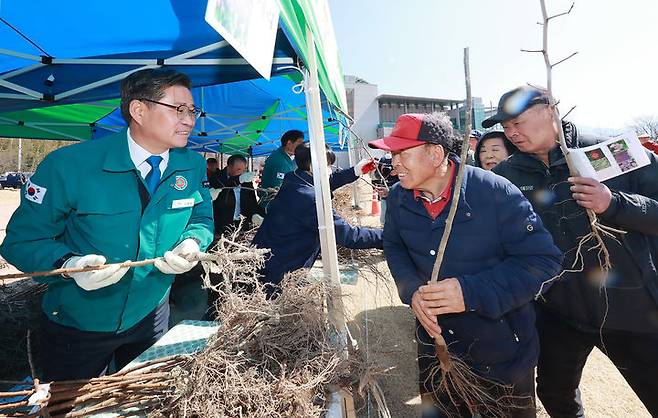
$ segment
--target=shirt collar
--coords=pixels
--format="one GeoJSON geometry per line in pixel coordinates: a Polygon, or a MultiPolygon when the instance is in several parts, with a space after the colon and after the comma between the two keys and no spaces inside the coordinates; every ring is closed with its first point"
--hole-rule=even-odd
{"type": "Polygon", "coordinates": [[[435,203],[443,200],[448,201],[451,197],[452,188],[452,184],[454,180],[455,172],[455,164],[450,160],[448,161],[449,167],[449,175],[448,173],[450,179],[446,186],[440,195],[434,199],[432,199],[425,195],[423,191],[415,189],[413,191],[413,196],[415,200],[422,199],[430,203],[435,203]]]}
{"type": "Polygon", "coordinates": [[[294,160],[294,151],[292,155],[288,154],[284,147],[282,146],[280,146],[279,149],[282,155],[284,155],[290,159],[290,160],[294,160]]]}
{"type": "MultiPolygon", "coordinates": [[[[127,129],[128,146],[130,157],[136,167],[138,167],[146,161],[146,159],[153,155],[148,151],[138,144],[132,137],[130,133],[130,128],[127,129]]],[[[159,155],[163,160],[165,167],[168,163],[169,157],[169,149],[159,155]]]]}

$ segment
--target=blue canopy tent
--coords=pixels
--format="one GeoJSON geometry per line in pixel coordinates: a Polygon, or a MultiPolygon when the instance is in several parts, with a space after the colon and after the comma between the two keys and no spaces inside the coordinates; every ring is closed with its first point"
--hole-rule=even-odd
{"type": "MultiPolygon", "coordinates": [[[[111,7],[101,9],[93,2],[74,0],[55,3],[51,1],[35,0],[27,8],[22,0],[3,0],[0,4],[0,107],[0,137],[55,139],[89,139],[107,133],[102,126],[115,127],[123,125],[122,120],[111,115],[102,120],[111,110],[112,104],[105,100],[118,97],[120,80],[130,73],[143,68],[168,67],[188,73],[194,86],[229,84],[218,87],[219,91],[204,89],[202,94],[196,88],[197,103],[219,109],[212,101],[217,100],[222,104],[221,113],[213,110],[206,114],[227,114],[242,118],[260,118],[269,110],[259,105],[278,98],[285,108],[276,110],[273,115],[304,105],[303,95],[295,94],[284,86],[284,79],[276,75],[289,74],[291,78],[300,77],[295,65],[306,52],[299,29],[308,17],[303,13],[311,7],[302,2],[281,0],[282,22],[277,33],[272,67],[273,83],[266,82],[204,19],[206,0],[147,0],[138,2],[123,0],[112,2],[111,7]],[[54,107],[40,112],[37,108],[70,103],[76,105],[54,107]],[[237,81],[257,79],[253,84],[233,83],[237,81]]],[[[284,130],[298,128],[291,116],[286,119],[280,114],[277,124],[268,123],[268,132],[252,133],[247,138],[242,131],[230,136],[226,127],[236,125],[235,121],[212,116],[200,119],[197,129],[200,137],[192,138],[191,146],[203,145],[204,150],[217,151],[222,140],[227,140],[229,148],[236,151],[236,136],[246,140],[237,149],[243,150],[247,141],[254,144],[259,155],[274,149],[270,145],[263,147],[258,143],[274,143],[274,126],[284,130]],[[204,137],[210,130],[204,124],[215,125],[214,136],[204,137]]],[[[344,109],[344,90],[340,91],[342,81],[326,76],[323,98],[325,121],[341,116],[331,111],[332,106],[344,109]]],[[[339,143],[338,129],[327,131],[332,147],[339,143]]],[[[321,75],[332,71],[320,68],[321,75]]]]}
{"type": "MultiPolygon", "coordinates": [[[[261,77],[216,31],[204,22],[205,0],[190,0],[165,2],[161,0],[116,1],[99,6],[97,2],[74,0],[59,2],[36,0],[27,5],[23,0],[3,0],[0,4],[0,54],[4,55],[0,67],[0,110],[16,110],[56,104],[88,102],[117,97],[119,81],[130,73],[140,69],[165,66],[187,73],[195,86],[211,85],[261,77]]],[[[296,63],[297,55],[288,39],[280,29],[277,34],[273,64],[273,74],[291,71],[283,69],[296,63]]]]}
{"type": "MultiPolygon", "coordinates": [[[[249,80],[212,86],[194,88],[192,92],[196,103],[204,112],[197,122],[188,144],[190,148],[198,151],[231,154],[239,152],[256,156],[267,155],[279,146],[280,134],[291,129],[297,129],[304,132],[308,130],[307,118],[304,95],[297,88],[296,77],[286,76],[275,76],[271,80],[259,79],[249,80]]],[[[345,143],[341,126],[338,120],[340,114],[324,100],[323,105],[323,118],[326,143],[335,149],[342,149],[345,143]]],[[[126,127],[118,107],[108,115],[98,119],[90,129],[91,138],[98,138],[126,127]]],[[[40,127],[53,130],[49,123],[43,123],[40,127]]],[[[0,121],[4,117],[0,112],[0,121]]]]}
{"type": "MultiPolygon", "coordinates": [[[[0,112],[13,112],[15,119],[0,114],[0,122],[8,123],[15,133],[26,127],[33,133],[46,132],[43,137],[61,134],[83,111],[79,107],[63,117],[45,107],[57,105],[94,106],[95,115],[105,116],[109,99],[117,99],[120,80],[139,69],[165,67],[189,74],[195,88],[262,78],[235,49],[206,23],[204,17],[207,0],[116,0],[108,3],[85,0],[0,0],[0,96],[0,112]],[[45,113],[51,125],[44,130],[38,119],[45,113]],[[23,110],[28,111],[30,118],[17,119],[23,110]]],[[[323,100],[346,114],[347,102],[327,0],[277,0],[280,18],[272,62],[272,76],[303,74],[306,109],[314,173],[319,234],[325,275],[334,285],[339,286],[335,230],[327,227],[333,220],[327,166],[322,162],[325,152],[325,131],[322,106],[323,100]]],[[[211,118],[202,118],[197,128],[199,133],[192,138],[192,146],[208,149],[213,148],[211,133],[216,136],[215,143],[230,130],[231,122],[211,126],[211,118]]],[[[250,108],[251,116],[276,115],[283,121],[294,96],[288,95],[282,107],[250,108]]],[[[346,330],[338,298],[332,301],[331,321],[338,330],[346,330]]],[[[97,120],[86,120],[86,131],[91,137],[98,132],[97,120]]],[[[232,97],[232,103],[237,104],[235,92],[217,93],[217,102],[232,97]]],[[[205,105],[211,92],[203,91],[199,104],[205,105]]],[[[238,115],[227,108],[216,110],[234,117],[238,115]]],[[[105,126],[111,128],[116,121],[109,117],[105,126]]],[[[253,93],[264,86],[254,82],[254,87],[253,93]]],[[[232,138],[242,138],[239,128],[232,138]]]]}
{"type": "MultiPolygon", "coordinates": [[[[193,93],[196,103],[201,103],[205,114],[205,118],[200,118],[190,139],[190,148],[222,153],[244,152],[246,148],[250,148],[250,154],[256,156],[268,154],[280,146],[280,134],[291,129],[296,129],[304,132],[308,131],[305,95],[294,87],[298,85],[289,76],[278,76],[268,81],[264,79],[249,80],[240,82],[196,89],[193,93]]],[[[345,142],[337,119],[340,114],[335,111],[331,105],[324,101],[323,118],[325,141],[335,149],[343,148],[345,142]]]]}
{"type": "MultiPolygon", "coordinates": [[[[112,2],[110,7],[100,8],[97,3],[80,0],[61,2],[34,0],[28,8],[22,0],[3,0],[0,4],[0,108],[0,137],[86,140],[120,129],[124,124],[112,99],[118,97],[120,80],[130,73],[143,68],[168,67],[187,73],[193,81],[195,100],[206,112],[206,117],[199,119],[189,146],[203,151],[226,152],[244,151],[253,145],[254,155],[263,155],[273,150],[280,134],[287,129],[307,130],[303,95],[292,93],[293,79],[300,79],[297,63],[307,52],[299,29],[307,22],[309,7],[304,1],[279,0],[283,20],[276,36],[271,83],[264,79],[203,19],[207,0],[146,0],[138,2],[123,0],[112,2]]],[[[324,77],[328,80],[323,87],[323,105],[328,142],[336,149],[340,141],[336,118],[343,118],[331,108],[344,108],[344,90],[336,92],[336,77],[324,77]]],[[[330,74],[331,70],[319,69],[320,74],[330,74]]]]}

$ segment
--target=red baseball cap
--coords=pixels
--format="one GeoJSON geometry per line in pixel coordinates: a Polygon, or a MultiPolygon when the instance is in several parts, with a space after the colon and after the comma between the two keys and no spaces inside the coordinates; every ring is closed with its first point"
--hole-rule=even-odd
{"type": "Polygon", "coordinates": [[[390,135],[383,138],[371,141],[367,144],[372,148],[376,148],[388,151],[396,152],[422,145],[429,143],[437,144],[441,140],[435,130],[430,130],[428,126],[424,122],[425,118],[430,114],[403,114],[398,118],[390,135]]]}

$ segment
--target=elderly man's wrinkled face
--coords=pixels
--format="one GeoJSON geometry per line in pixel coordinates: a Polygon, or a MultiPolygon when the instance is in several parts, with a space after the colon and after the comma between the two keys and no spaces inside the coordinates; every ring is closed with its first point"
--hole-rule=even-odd
{"type": "Polygon", "coordinates": [[[423,189],[423,186],[436,175],[436,168],[443,160],[445,155],[441,146],[428,144],[414,147],[398,152],[392,152],[392,165],[399,178],[401,187],[408,189],[423,189]]]}
{"type": "Polygon", "coordinates": [[[557,145],[557,127],[553,117],[553,113],[548,105],[535,105],[524,112],[515,118],[503,122],[502,124],[506,137],[522,152],[536,154],[546,153],[557,145]]]}

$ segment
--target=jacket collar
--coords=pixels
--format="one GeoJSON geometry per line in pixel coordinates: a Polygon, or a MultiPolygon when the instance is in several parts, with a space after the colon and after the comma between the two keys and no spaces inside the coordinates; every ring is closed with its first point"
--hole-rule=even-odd
{"type": "MultiPolygon", "coordinates": [[[[127,130],[122,131],[103,139],[110,142],[106,156],[103,165],[103,170],[113,172],[127,172],[137,170],[130,156],[128,145],[127,130]]],[[[169,161],[166,170],[162,177],[163,179],[171,175],[176,171],[183,171],[195,169],[192,159],[187,157],[185,149],[181,148],[173,148],[169,150],[169,161]]]]}
{"type": "Polygon", "coordinates": [[[290,173],[290,174],[293,178],[296,183],[303,184],[313,187],[314,183],[313,178],[313,176],[307,172],[300,169],[297,169],[290,173]]]}
{"type": "Polygon", "coordinates": [[[124,172],[136,170],[135,166],[131,159],[128,145],[127,130],[123,130],[119,132],[101,140],[109,141],[110,142],[103,165],[103,170],[113,172],[124,172]]]}
{"type": "Polygon", "coordinates": [[[220,170],[218,170],[217,177],[218,180],[223,187],[236,187],[240,185],[239,180],[239,176],[229,177],[227,167],[225,167],[220,170]]]}
{"type": "MultiPolygon", "coordinates": [[[[566,121],[562,121],[562,127],[564,134],[566,143],[568,148],[579,148],[580,146],[579,139],[576,127],[573,123],[566,121]]],[[[552,149],[549,153],[549,166],[553,167],[567,164],[563,153],[561,148],[558,143],[558,145],[552,149]]]]}
{"type": "MultiPolygon", "coordinates": [[[[142,182],[144,181],[134,164],[130,156],[128,145],[127,131],[125,130],[101,140],[111,141],[103,164],[103,170],[111,172],[128,172],[133,171],[142,182]]],[[[189,158],[185,148],[173,148],[169,150],[169,161],[166,169],[162,176],[161,184],[158,188],[149,205],[156,204],[169,194],[170,189],[168,178],[179,172],[183,172],[198,169],[194,163],[193,158],[189,158]]]]}
{"type": "MultiPolygon", "coordinates": [[[[471,208],[466,199],[466,193],[469,174],[475,168],[466,165],[460,191],[459,202],[455,216],[455,223],[464,222],[472,219],[472,213],[471,208]]],[[[402,189],[401,206],[414,213],[432,219],[420,198],[415,200],[413,190],[402,189]]],[[[436,219],[433,227],[443,226],[447,217],[450,208],[452,204],[452,196],[455,186],[457,175],[452,178],[450,201],[446,207],[436,219]]],[[[457,173],[461,164],[460,159],[452,154],[450,158],[455,165],[455,173],[457,173]]]]}
{"type": "Polygon", "coordinates": [[[288,160],[292,161],[293,160],[289,154],[284,150],[283,146],[280,146],[277,150],[278,152],[288,160]]]}

